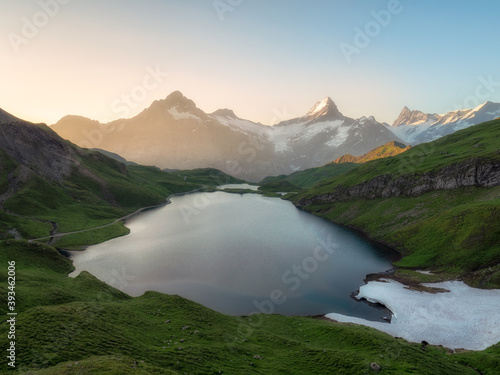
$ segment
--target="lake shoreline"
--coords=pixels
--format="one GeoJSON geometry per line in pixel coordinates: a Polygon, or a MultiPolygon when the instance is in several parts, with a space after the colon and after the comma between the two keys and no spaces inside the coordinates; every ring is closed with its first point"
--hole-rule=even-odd
{"type": "MultiPolygon", "coordinates": [[[[305,304],[302,300],[298,303],[274,306],[273,311],[287,315],[301,315],[320,314],[334,311],[353,311],[371,319],[380,319],[390,313],[380,314],[367,307],[357,307],[359,301],[352,302],[351,294],[359,288],[368,273],[390,270],[395,253],[390,256],[378,246],[350,230],[306,212],[302,212],[285,200],[273,198],[250,197],[255,194],[243,194],[243,200],[221,191],[211,198],[200,192],[200,197],[179,197],[179,204],[172,210],[156,210],[145,215],[144,220],[132,220],[129,229],[143,241],[141,247],[148,250],[158,258],[152,269],[159,274],[168,275],[165,279],[153,278],[150,273],[139,273],[135,275],[138,285],[148,285],[148,289],[170,294],[178,294],[223,313],[245,315],[255,309],[254,302],[267,301],[270,292],[278,288],[286,293],[289,300],[309,294],[314,296],[314,303],[305,304]],[[238,247],[255,249],[250,253],[271,258],[281,256],[286,262],[276,263],[277,271],[264,274],[274,274],[267,287],[258,283],[260,290],[252,290],[247,282],[242,284],[242,294],[237,297],[245,301],[245,305],[229,307],[225,301],[221,309],[207,304],[200,290],[210,290],[220,297],[226,292],[217,280],[233,276],[232,270],[222,272],[221,263],[204,265],[204,270],[215,268],[217,272],[200,271],[190,280],[187,276],[196,266],[181,259],[174,258],[184,271],[170,269],[172,262],[166,260],[163,249],[170,248],[176,250],[169,257],[187,257],[192,260],[195,249],[204,248],[205,257],[211,250],[215,260],[221,248],[215,238],[223,238],[216,234],[213,241],[203,239],[198,246],[184,239],[177,245],[182,232],[193,238],[202,238],[203,231],[214,230],[221,225],[227,253],[225,257],[230,262],[243,259],[248,252],[233,252],[238,247]],[[337,294],[341,291],[336,287],[327,291],[318,283],[321,274],[332,285],[344,285],[341,289],[346,303],[336,310],[337,294]],[[274,223],[283,222],[283,218],[290,218],[282,225],[263,224],[262,212],[268,212],[274,223]],[[150,232],[144,232],[145,228],[162,234],[168,245],[160,245],[156,236],[150,237],[150,232]],[[267,233],[265,239],[260,239],[255,245],[255,238],[249,233],[267,233]],[[340,257],[335,261],[331,259],[328,267],[320,265],[334,253],[340,257]],[[261,254],[268,245],[270,250],[281,248],[280,252],[261,254]],[[229,210],[243,219],[236,221],[228,214],[229,210]],[[186,282],[179,281],[173,276],[181,272],[186,282]],[[300,286],[302,292],[294,297],[293,292],[300,286]],[[204,228],[202,232],[191,232],[195,227],[204,228]],[[327,235],[337,239],[331,243],[327,241],[327,235]],[[317,276],[309,280],[309,274],[317,272],[317,276]],[[202,283],[201,289],[192,288],[197,283],[202,283]],[[289,232],[295,226],[291,237],[284,234],[289,232]],[[198,280],[198,275],[204,275],[205,279],[198,280]],[[162,224],[163,220],[169,223],[168,227],[162,224]],[[207,243],[216,244],[206,248],[207,243]],[[346,269],[353,270],[344,275],[346,269]],[[284,244],[282,238],[289,238],[284,244]],[[153,241],[154,245],[149,246],[149,241],[153,241]],[[187,252],[179,252],[186,247],[187,252]],[[335,246],[332,250],[327,246],[335,246]]],[[[107,246],[115,246],[114,257],[97,249],[91,254],[84,255],[79,251],[64,252],[64,256],[77,257],[81,262],[75,264],[76,270],[86,270],[105,281],[112,277],[103,268],[133,270],[140,269],[124,260],[130,258],[116,255],[133,251],[135,238],[123,239],[118,242],[107,246]]],[[[243,269],[243,274],[254,275],[271,266],[249,263],[243,269]]],[[[128,294],[135,295],[141,288],[127,281],[128,294]]],[[[128,219],[156,207],[146,207],[123,218],[128,219]]],[[[162,205],[171,203],[170,199],[162,205]]]]}
{"type": "MultiPolygon", "coordinates": [[[[110,223],[96,227],[72,232],[63,233],[55,234],[50,236],[34,239],[29,240],[29,242],[42,240],[47,239],[60,238],[69,235],[87,232],[104,228],[121,222],[125,223],[129,220],[135,217],[144,212],[155,209],[164,207],[172,203],[171,198],[175,196],[181,196],[190,194],[198,192],[207,189],[205,185],[204,187],[187,192],[175,193],[168,196],[163,203],[151,206],[142,207],[131,213],[117,219],[116,219],[110,223]]],[[[103,242],[87,245],[82,245],[77,248],[79,249],[66,249],[59,247],[57,247],[57,243],[52,244],[63,256],[68,256],[62,252],[77,251],[84,251],[90,246],[98,245],[103,242]]],[[[116,236],[107,239],[103,241],[104,242],[108,241],[112,239],[120,237],[129,233],[116,236]]]]}
{"type": "MultiPolygon", "coordinates": [[[[365,279],[363,280],[366,284],[371,281],[377,281],[381,279],[389,279],[401,283],[414,290],[426,290],[426,287],[421,284],[431,281],[427,280],[423,280],[419,281],[410,275],[406,275],[399,271],[414,271],[418,270],[425,271],[432,271],[432,270],[419,267],[412,268],[406,267],[401,267],[394,264],[396,262],[400,261],[404,256],[402,252],[391,245],[391,244],[372,238],[369,233],[357,227],[352,226],[337,222],[315,212],[311,212],[303,208],[296,205],[293,201],[288,200],[298,209],[324,219],[343,228],[351,231],[361,237],[369,241],[389,254],[397,254],[392,265],[393,267],[383,272],[371,273],[367,274],[365,279]]],[[[436,282],[447,281],[467,281],[454,275],[448,275],[440,273],[431,273],[436,282]]]]}

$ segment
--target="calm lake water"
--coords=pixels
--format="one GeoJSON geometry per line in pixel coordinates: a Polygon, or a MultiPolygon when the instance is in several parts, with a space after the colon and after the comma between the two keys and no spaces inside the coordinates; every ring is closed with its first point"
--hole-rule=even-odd
{"type": "Polygon", "coordinates": [[[180,295],[225,314],[244,315],[255,312],[276,313],[288,315],[314,315],[334,312],[376,320],[389,314],[352,299],[350,295],[362,285],[366,274],[390,269],[394,256],[351,231],[299,210],[289,202],[275,198],[268,198],[255,194],[199,193],[173,197],[170,205],[142,213],[127,222],[131,234],[89,247],[86,251],[70,253],[76,269],[70,276],[75,276],[83,270],[88,271],[103,281],[133,296],[138,296],[148,290],[180,295]]]}

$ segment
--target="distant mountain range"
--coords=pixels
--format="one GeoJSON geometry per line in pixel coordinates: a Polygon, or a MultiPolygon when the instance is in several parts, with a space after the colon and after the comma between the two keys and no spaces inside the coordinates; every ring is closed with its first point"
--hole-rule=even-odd
{"type": "Polygon", "coordinates": [[[412,111],[405,106],[398,118],[394,122],[391,126],[386,127],[406,143],[413,145],[432,141],[444,136],[477,124],[495,119],[500,115],[500,103],[494,103],[488,101],[473,109],[456,110],[445,114],[429,114],[414,110],[412,111]]]}
{"type": "Polygon", "coordinates": [[[190,169],[202,167],[213,167],[247,180],[256,181],[270,175],[284,174],[325,164],[347,153],[359,155],[392,141],[401,141],[388,128],[371,117],[367,118],[352,119],[343,115],[331,99],[327,98],[315,104],[308,113],[301,117],[282,122],[273,126],[267,126],[239,118],[232,110],[222,109],[208,115],[196,107],[195,103],[177,91],[169,95],[166,99],[157,101],[138,115],[130,119],[123,119],[104,124],[80,116],[66,116],[51,127],[59,134],[82,147],[103,149],[120,155],[130,161],[171,169],[190,169]]]}
{"type": "MultiPolygon", "coordinates": [[[[213,169],[200,169],[189,171],[164,172],[156,168],[120,163],[116,160],[119,156],[83,149],[62,138],[54,131],[44,124],[35,124],[21,120],[0,110],[0,240],[11,238],[28,238],[51,237],[51,241],[55,241],[60,232],[85,229],[112,222],[116,219],[140,208],[163,203],[169,194],[182,192],[234,182],[243,182],[213,169]]],[[[125,233],[125,229],[109,228],[95,236],[116,236],[116,230],[125,233]]],[[[94,232],[89,232],[85,241],[93,242],[94,232]]]]}
{"type": "MultiPolygon", "coordinates": [[[[105,150],[135,163],[158,166],[163,169],[181,170],[212,167],[248,181],[259,181],[266,177],[286,174],[327,164],[345,155],[355,158],[390,142],[412,145],[430,141],[459,130],[500,116],[500,104],[488,102],[474,109],[453,111],[445,114],[427,114],[420,111],[412,111],[406,107],[392,125],[378,122],[372,116],[353,119],[343,115],[329,96],[318,102],[303,116],[269,126],[239,118],[231,109],[221,109],[209,114],[198,108],[194,102],[176,90],[165,99],[156,101],[138,115],[129,119],[121,119],[105,124],[80,116],[66,116],[51,127],[59,135],[84,148],[105,150]]],[[[12,121],[17,118],[0,110],[0,121],[12,121]]]]}

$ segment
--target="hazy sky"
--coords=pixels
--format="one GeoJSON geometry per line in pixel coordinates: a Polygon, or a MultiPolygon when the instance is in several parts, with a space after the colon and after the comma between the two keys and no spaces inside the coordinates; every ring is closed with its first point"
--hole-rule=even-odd
{"type": "Polygon", "coordinates": [[[179,90],[207,112],[230,107],[240,117],[268,124],[304,114],[317,101],[329,95],[345,115],[352,117],[374,115],[377,120],[392,123],[404,106],[426,112],[442,113],[462,107],[469,108],[487,100],[500,102],[500,29],[498,22],[500,0],[296,0],[19,0],[0,0],[0,108],[27,120],[52,124],[68,113],[103,121],[136,115],[155,100],[164,98],[172,91],[179,90]]]}

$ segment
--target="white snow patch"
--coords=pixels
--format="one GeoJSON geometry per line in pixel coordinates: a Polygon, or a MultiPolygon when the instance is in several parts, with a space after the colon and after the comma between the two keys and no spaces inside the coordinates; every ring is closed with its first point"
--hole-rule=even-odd
{"type": "Polygon", "coordinates": [[[401,126],[396,127],[386,126],[386,128],[399,138],[405,142],[409,144],[413,144],[418,136],[422,133],[428,130],[435,122],[430,121],[426,121],[428,122],[421,123],[417,125],[413,125],[401,126]]]}
{"type": "Polygon", "coordinates": [[[199,122],[202,122],[202,120],[197,116],[187,112],[178,112],[176,107],[171,107],[168,111],[173,117],[176,120],[193,119],[199,122]]]}
{"type": "Polygon", "coordinates": [[[321,110],[327,106],[329,99],[327,96],[326,98],[322,100],[322,101],[315,104],[309,111],[306,116],[310,116],[320,112],[321,110]]]}
{"type": "Polygon", "coordinates": [[[385,280],[385,282],[378,281],[370,282],[360,288],[360,292],[357,298],[362,298],[385,305],[394,315],[390,324],[370,321],[335,313],[327,314],[326,317],[340,322],[350,322],[372,327],[396,337],[402,337],[411,342],[420,342],[424,340],[434,345],[442,345],[453,349],[460,348],[471,350],[483,350],[500,341],[500,290],[486,290],[471,288],[462,282],[456,281],[422,284],[429,287],[442,288],[450,291],[436,294],[410,290],[402,284],[392,280],[385,280]]]}
{"type": "Polygon", "coordinates": [[[335,135],[331,140],[326,143],[327,146],[332,147],[338,147],[344,143],[348,137],[350,128],[349,126],[338,126],[337,131],[335,135]]]}
{"type": "Polygon", "coordinates": [[[487,105],[488,101],[485,101],[485,102],[472,109],[473,112],[477,112],[487,105]]]}
{"type": "Polygon", "coordinates": [[[212,118],[216,119],[218,122],[235,130],[241,131],[247,134],[256,134],[261,135],[266,133],[266,127],[262,125],[255,123],[251,121],[237,118],[232,118],[221,116],[212,116],[212,118]]]}
{"type": "Polygon", "coordinates": [[[282,152],[292,150],[294,142],[304,143],[309,142],[311,139],[320,134],[324,134],[325,139],[330,138],[330,140],[325,145],[331,147],[336,147],[342,144],[347,138],[350,127],[348,126],[341,126],[344,124],[344,120],[336,120],[332,121],[327,121],[310,124],[304,121],[280,126],[273,126],[266,128],[268,137],[274,144],[276,152],[282,152]]]}
{"type": "Polygon", "coordinates": [[[292,150],[292,141],[301,134],[307,122],[298,122],[296,123],[290,124],[282,126],[271,126],[266,129],[266,132],[268,137],[274,145],[276,152],[281,152],[288,151],[292,150]]]}

